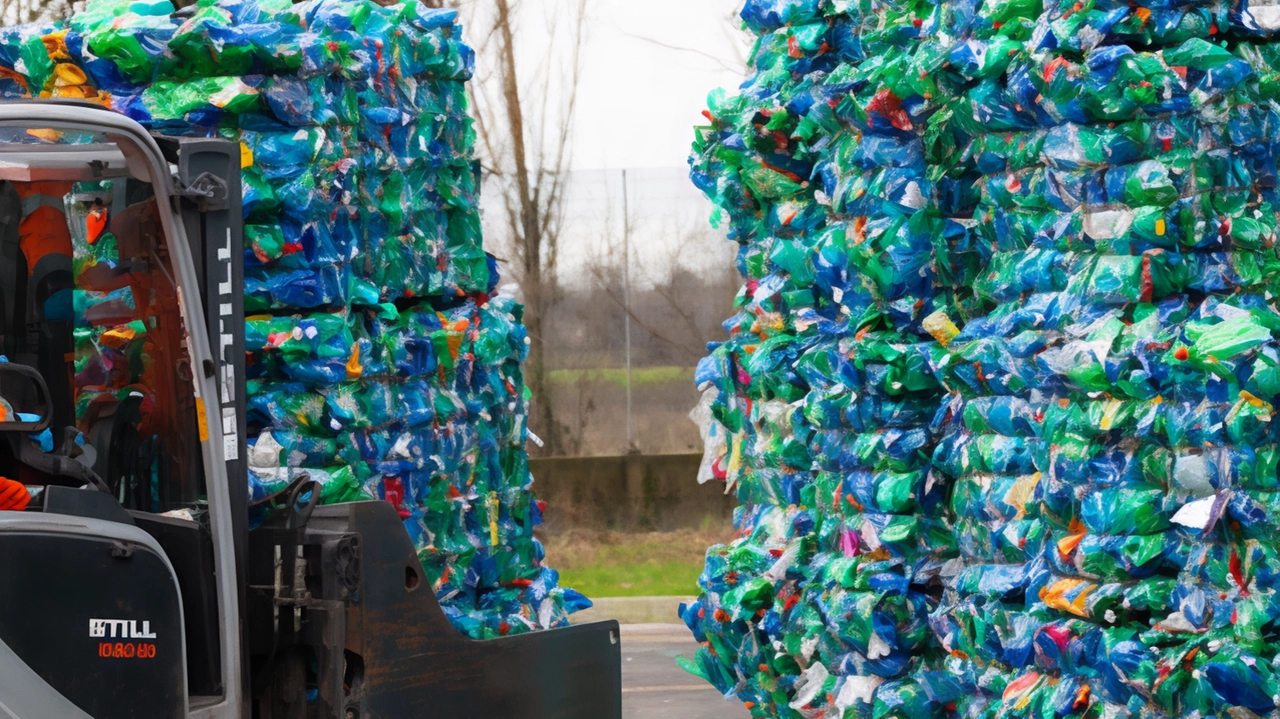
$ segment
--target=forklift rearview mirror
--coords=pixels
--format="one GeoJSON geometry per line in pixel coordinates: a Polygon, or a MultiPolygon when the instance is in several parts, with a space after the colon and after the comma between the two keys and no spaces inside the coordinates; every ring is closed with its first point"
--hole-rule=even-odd
{"type": "Polygon", "coordinates": [[[44,379],[38,371],[25,365],[9,362],[0,362],[0,432],[40,433],[50,425],[50,392],[44,379]]]}

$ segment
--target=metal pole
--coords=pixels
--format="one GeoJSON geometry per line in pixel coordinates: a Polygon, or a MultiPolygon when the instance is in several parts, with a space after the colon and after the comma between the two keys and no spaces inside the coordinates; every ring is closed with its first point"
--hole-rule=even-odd
{"type": "Polygon", "coordinates": [[[635,447],[632,411],[632,369],[631,346],[631,319],[629,303],[629,233],[630,235],[627,171],[622,169],[622,179],[624,214],[624,226],[623,230],[624,248],[623,268],[624,276],[623,298],[625,321],[626,405],[627,452],[632,451],[635,447]]]}

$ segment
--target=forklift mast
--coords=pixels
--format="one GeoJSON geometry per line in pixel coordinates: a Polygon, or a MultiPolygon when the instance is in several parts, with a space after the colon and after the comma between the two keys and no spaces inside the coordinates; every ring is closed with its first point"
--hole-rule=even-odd
{"type": "MultiPolygon", "coordinates": [[[[247,416],[243,244],[239,145],[228,141],[152,135],[173,171],[175,210],[187,238],[204,311],[217,394],[216,410],[219,423],[210,425],[212,441],[220,443],[226,472],[231,534],[229,545],[235,561],[235,594],[239,617],[245,616],[248,527],[248,494],[246,440],[247,416]]],[[[187,551],[201,560],[191,571],[193,581],[179,584],[192,587],[184,603],[201,608],[203,616],[186,621],[188,636],[199,634],[201,650],[187,649],[192,695],[216,696],[223,693],[224,679],[216,650],[220,644],[216,616],[197,577],[207,577],[213,555],[197,546],[187,551]]],[[[248,663],[241,663],[238,675],[229,678],[244,699],[244,716],[248,716],[251,693],[248,663]]],[[[205,488],[185,477],[180,492],[186,502],[198,501],[205,488]]],[[[236,646],[246,647],[243,621],[237,629],[236,646]]]]}
{"type": "MultiPolygon", "coordinates": [[[[62,450],[32,451],[33,440],[0,428],[0,449],[8,437],[25,472],[32,463],[54,479],[25,512],[0,511],[0,579],[0,703],[17,718],[90,716],[96,719],[175,717],[286,719],[345,719],[413,717],[614,719],[621,716],[621,662],[617,622],[603,622],[478,642],[460,635],[443,613],[397,510],[382,500],[316,507],[319,486],[303,476],[291,485],[275,513],[260,526],[249,529],[246,433],[244,282],[239,146],[229,141],[155,136],[125,117],[86,103],[43,100],[0,104],[0,130],[17,127],[93,133],[102,141],[78,146],[0,145],[0,180],[128,178],[150,184],[184,329],[180,356],[190,358],[187,378],[199,426],[199,464],[163,477],[163,503],[119,500],[125,495],[57,485],[119,486],[109,474],[119,465],[118,428],[88,438],[101,449],[96,465],[69,439],[62,450]]],[[[0,397],[12,395],[9,374],[0,363],[0,397]]],[[[40,366],[36,375],[57,380],[65,368],[40,366]]],[[[44,415],[57,415],[49,388],[43,387],[44,415]]]]}

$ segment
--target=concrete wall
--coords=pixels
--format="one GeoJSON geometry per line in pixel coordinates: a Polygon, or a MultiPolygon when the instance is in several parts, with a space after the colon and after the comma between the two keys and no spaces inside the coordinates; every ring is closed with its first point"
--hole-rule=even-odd
{"type": "Polygon", "coordinates": [[[736,497],[723,495],[725,483],[713,481],[701,486],[695,480],[702,454],[672,454],[599,457],[531,459],[530,463],[535,480],[534,488],[539,498],[548,502],[545,531],[553,533],[571,528],[629,531],[669,531],[675,529],[731,526],[736,497]]]}

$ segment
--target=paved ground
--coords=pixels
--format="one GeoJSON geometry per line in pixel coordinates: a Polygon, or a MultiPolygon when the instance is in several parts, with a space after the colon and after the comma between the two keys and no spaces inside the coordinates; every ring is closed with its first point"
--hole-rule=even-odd
{"type": "Polygon", "coordinates": [[[616,597],[594,598],[592,607],[575,613],[569,618],[572,624],[588,623],[613,619],[621,625],[670,625],[667,629],[684,631],[679,615],[679,607],[681,603],[692,602],[696,597],[660,596],[646,597],[616,597]]]}
{"type": "Polygon", "coordinates": [[[676,656],[693,657],[697,645],[684,625],[668,624],[623,625],[621,634],[624,719],[748,719],[750,715],[739,702],[726,700],[709,684],[679,668],[674,661],[676,656]]]}

